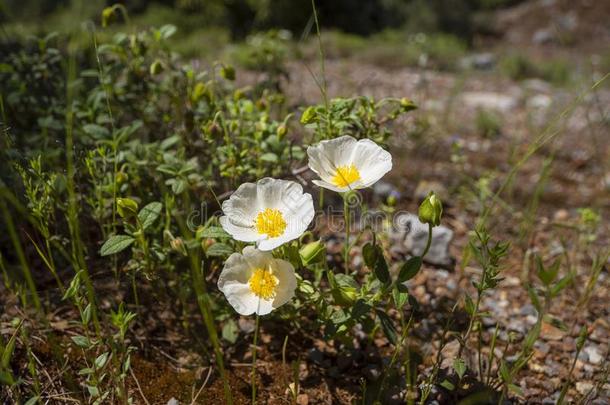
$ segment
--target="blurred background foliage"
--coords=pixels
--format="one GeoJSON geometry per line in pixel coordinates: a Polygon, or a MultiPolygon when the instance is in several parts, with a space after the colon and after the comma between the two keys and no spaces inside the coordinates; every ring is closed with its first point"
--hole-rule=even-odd
{"type": "MultiPolygon", "coordinates": [[[[223,27],[228,30],[231,39],[242,39],[252,32],[274,28],[286,29],[299,36],[312,22],[311,0],[130,0],[117,2],[108,0],[3,0],[0,4],[0,21],[25,24],[39,31],[44,31],[65,28],[82,20],[82,18],[72,18],[77,14],[82,17],[96,20],[100,8],[118,3],[125,5],[135,22],[156,25],[160,22],[177,24],[185,34],[198,30],[223,27]]],[[[401,28],[411,32],[424,32],[440,31],[453,34],[470,42],[476,30],[485,28],[478,16],[482,13],[515,4],[518,0],[321,0],[316,2],[324,27],[360,35],[370,35],[384,30],[401,28]]]]}

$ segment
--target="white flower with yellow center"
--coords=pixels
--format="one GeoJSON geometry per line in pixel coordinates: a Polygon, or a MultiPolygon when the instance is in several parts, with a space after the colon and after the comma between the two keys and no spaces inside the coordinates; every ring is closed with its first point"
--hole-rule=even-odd
{"type": "Polygon", "coordinates": [[[223,293],[233,308],[241,315],[250,315],[254,313],[261,315],[265,315],[287,302],[293,297],[297,284],[294,267],[287,261],[274,258],[270,252],[263,252],[251,246],[246,246],[241,253],[233,253],[227,260],[218,280],[218,287],[223,293]]]}
{"type": "Polygon", "coordinates": [[[309,167],[319,176],[321,180],[313,180],[314,184],[338,192],[344,192],[369,187],[383,177],[386,173],[392,169],[392,159],[389,153],[374,142],[368,139],[357,140],[350,136],[342,136],[334,139],[322,141],[316,145],[308,147],[309,167]]]}
{"type": "Polygon", "coordinates": [[[302,235],[314,218],[314,208],[311,195],[303,192],[301,185],[292,181],[264,178],[255,183],[245,183],[239,186],[229,199],[223,202],[222,209],[225,215],[220,218],[221,225],[234,239],[246,242],[256,242],[258,249],[265,251],[271,250],[302,235]]]}

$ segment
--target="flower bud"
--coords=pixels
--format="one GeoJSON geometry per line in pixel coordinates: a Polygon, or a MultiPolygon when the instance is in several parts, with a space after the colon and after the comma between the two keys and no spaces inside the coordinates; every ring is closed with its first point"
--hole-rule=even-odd
{"type": "Polygon", "coordinates": [[[303,113],[301,117],[300,122],[305,125],[314,122],[315,116],[316,114],[315,109],[313,106],[309,106],[303,113]]]}
{"type": "Polygon", "coordinates": [[[118,171],[116,174],[116,178],[117,184],[121,185],[129,180],[129,178],[128,174],[122,171],[118,171]]]}
{"type": "Polygon", "coordinates": [[[175,251],[182,254],[183,256],[187,256],[187,253],[186,248],[184,242],[182,238],[178,237],[171,240],[170,241],[170,247],[175,251]]]}
{"type": "Polygon", "coordinates": [[[150,66],[150,74],[154,76],[155,75],[159,74],[163,71],[163,67],[161,61],[157,59],[158,60],[153,61],[153,62],[150,66]]]}
{"type": "Polygon", "coordinates": [[[306,266],[312,263],[323,261],[325,258],[326,253],[326,249],[324,243],[320,240],[311,242],[302,247],[299,252],[303,265],[306,266]]]}
{"type": "Polygon", "coordinates": [[[279,140],[283,139],[287,132],[287,128],[285,124],[280,124],[277,129],[276,132],[277,136],[279,140]]]}
{"type": "Polygon", "coordinates": [[[127,198],[119,198],[116,200],[117,206],[117,210],[119,214],[122,218],[129,218],[138,215],[138,206],[137,202],[131,199],[127,198]]]}
{"type": "Polygon", "coordinates": [[[431,192],[421,204],[419,208],[419,220],[423,223],[431,224],[432,226],[436,226],[440,225],[440,220],[442,215],[443,209],[441,200],[433,193],[435,192],[431,192]]]}
{"type": "Polygon", "coordinates": [[[231,81],[235,80],[236,76],[234,67],[229,66],[222,66],[220,70],[220,75],[225,79],[231,81]]]}
{"type": "Polygon", "coordinates": [[[113,21],[115,14],[115,7],[106,7],[102,12],[102,27],[106,27],[113,21]]]}

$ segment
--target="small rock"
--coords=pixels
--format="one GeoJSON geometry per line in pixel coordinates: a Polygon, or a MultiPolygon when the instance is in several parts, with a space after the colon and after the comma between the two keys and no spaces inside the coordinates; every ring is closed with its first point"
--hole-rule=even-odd
{"type": "Polygon", "coordinates": [[[603,358],[598,349],[596,346],[588,346],[583,349],[583,352],[587,353],[588,358],[588,362],[595,365],[598,365],[602,363],[603,358]]]}
{"type": "Polygon", "coordinates": [[[317,364],[321,364],[324,360],[324,356],[322,352],[316,348],[313,348],[309,350],[308,356],[309,360],[317,364]]]}
{"type": "Polygon", "coordinates": [[[298,395],[296,401],[298,405],[307,405],[309,404],[309,400],[308,395],[303,393],[298,395]]]}
{"type": "Polygon", "coordinates": [[[394,196],[397,199],[399,199],[401,194],[392,184],[384,181],[378,181],[373,187],[373,193],[380,198],[385,199],[390,196],[394,196]]]}
{"type": "Polygon", "coordinates": [[[173,397],[167,402],[167,405],[179,405],[179,401],[173,397]]]}
{"type": "Polygon", "coordinates": [[[543,339],[548,340],[554,341],[563,339],[564,335],[565,337],[565,332],[561,331],[560,329],[556,328],[553,326],[543,322],[541,330],[541,335],[543,339]]]}
{"type": "Polygon", "coordinates": [[[365,367],[365,368],[363,372],[365,377],[369,380],[371,381],[375,381],[380,377],[381,373],[379,369],[376,365],[370,364],[365,367]]]}
{"type": "Polygon", "coordinates": [[[255,323],[253,320],[244,318],[240,318],[238,321],[238,325],[240,330],[244,333],[248,334],[253,332],[255,328],[255,323]]]}
{"type": "Polygon", "coordinates": [[[540,29],[536,31],[535,31],[532,37],[532,42],[537,45],[549,43],[554,41],[554,37],[553,32],[548,29],[540,29]]]}
{"type": "Polygon", "coordinates": [[[538,94],[528,99],[526,103],[527,107],[533,109],[547,109],[551,106],[552,100],[550,96],[543,94],[538,94]]]}
{"type": "Polygon", "coordinates": [[[527,316],[536,316],[537,314],[537,312],[535,308],[532,304],[527,304],[522,307],[521,307],[519,311],[520,315],[527,316]]]}
{"type": "Polygon", "coordinates": [[[516,107],[518,103],[516,98],[505,94],[490,92],[464,92],[462,95],[462,102],[468,107],[475,109],[479,108],[496,110],[500,112],[507,113],[516,107]]]}
{"type": "MultiPolygon", "coordinates": [[[[402,213],[395,216],[392,229],[390,233],[390,237],[393,242],[401,244],[413,255],[421,255],[423,252],[427,243],[428,233],[427,225],[420,222],[418,216],[408,213],[402,213]]],[[[449,245],[453,237],[453,231],[442,225],[437,227],[433,228],[431,246],[425,258],[426,262],[436,265],[448,267],[452,266],[454,261],[449,252],[449,245]]]]}
{"type": "Polygon", "coordinates": [[[493,68],[496,62],[495,54],[487,52],[470,55],[463,58],[460,62],[460,68],[466,69],[489,70],[493,68]]]}
{"type": "Polygon", "coordinates": [[[576,390],[582,395],[584,395],[588,393],[594,386],[593,384],[589,382],[585,382],[579,381],[580,382],[576,382],[576,390]]]}

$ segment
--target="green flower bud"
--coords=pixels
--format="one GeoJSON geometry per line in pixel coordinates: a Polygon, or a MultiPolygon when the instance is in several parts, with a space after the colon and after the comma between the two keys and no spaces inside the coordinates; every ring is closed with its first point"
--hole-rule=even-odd
{"type": "Polygon", "coordinates": [[[122,218],[128,218],[136,216],[138,213],[138,206],[137,202],[131,199],[127,198],[117,198],[117,210],[119,214],[122,218]]]}
{"type": "Polygon", "coordinates": [[[411,100],[407,98],[401,98],[400,103],[402,109],[406,112],[406,111],[410,111],[416,109],[417,109],[417,107],[412,100],[411,100]]]}
{"type": "Polygon", "coordinates": [[[283,139],[287,132],[287,128],[285,124],[280,124],[277,129],[276,132],[278,139],[283,139]]]}
{"type": "Polygon", "coordinates": [[[312,263],[316,263],[324,260],[326,255],[326,248],[324,244],[321,240],[319,240],[307,244],[300,249],[299,254],[304,267],[312,263]]]}
{"type": "Polygon", "coordinates": [[[124,183],[128,181],[129,179],[129,178],[128,174],[122,171],[118,171],[116,174],[116,180],[119,185],[124,183]]]}
{"type": "Polygon", "coordinates": [[[182,238],[178,237],[171,240],[170,241],[170,247],[175,251],[183,255],[183,256],[187,256],[187,252],[186,249],[185,244],[182,238]]]}
{"type": "Polygon", "coordinates": [[[106,7],[102,12],[102,27],[107,27],[112,21],[114,19],[115,7],[106,7]]]}
{"type": "Polygon", "coordinates": [[[422,223],[432,224],[432,226],[439,226],[443,210],[442,203],[440,199],[433,193],[435,192],[431,192],[428,196],[421,204],[419,208],[419,218],[422,223]]]}
{"type": "Polygon", "coordinates": [[[236,76],[235,70],[233,67],[229,66],[222,66],[220,70],[220,72],[221,76],[227,80],[231,81],[235,80],[236,76]]]}
{"type": "Polygon", "coordinates": [[[163,67],[162,64],[160,60],[155,60],[150,66],[150,74],[154,76],[162,72],[163,71],[163,67]]]}
{"type": "Polygon", "coordinates": [[[309,106],[303,113],[301,117],[300,122],[305,125],[314,122],[315,116],[316,114],[315,109],[313,106],[309,106]]]}

